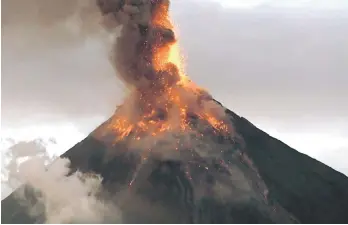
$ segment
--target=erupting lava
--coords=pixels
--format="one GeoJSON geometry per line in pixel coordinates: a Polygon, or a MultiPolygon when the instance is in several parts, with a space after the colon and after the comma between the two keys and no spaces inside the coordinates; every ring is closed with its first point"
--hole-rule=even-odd
{"type": "Polygon", "coordinates": [[[174,27],[169,16],[169,0],[161,0],[116,1],[108,0],[98,0],[98,4],[103,14],[123,25],[121,35],[116,41],[113,60],[119,75],[132,89],[132,93],[122,106],[118,107],[114,115],[104,131],[108,130],[116,133],[119,140],[131,135],[138,140],[145,135],[157,136],[165,132],[184,132],[192,129],[194,120],[206,121],[216,132],[231,133],[231,126],[224,119],[223,110],[216,104],[208,93],[193,84],[185,74],[184,68],[179,46],[174,33],[174,27]]]}

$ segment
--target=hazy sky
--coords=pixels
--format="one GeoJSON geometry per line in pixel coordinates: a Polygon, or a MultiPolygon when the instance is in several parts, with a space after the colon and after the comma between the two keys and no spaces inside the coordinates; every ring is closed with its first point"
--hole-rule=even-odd
{"type": "MultiPolygon", "coordinates": [[[[188,74],[196,82],[211,92],[213,96],[227,107],[249,120],[260,128],[298,150],[315,158],[348,175],[348,108],[345,104],[348,100],[347,94],[348,81],[348,0],[282,0],[173,0],[172,12],[186,60],[188,74]]],[[[2,34],[2,150],[12,144],[5,138],[11,138],[15,141],[54,137],[57,141],[57,146],[49,149],[59,154],[65,151],[111,115],[117,103],[121,103],[124,93],[107,59],[107,48],[98,41],[91,38],[82,43],[76,36],[76,26],[60,25],[44,30],[29,17],[33,15],[29,13],[16,23],[9,21],[2,34]]]]}

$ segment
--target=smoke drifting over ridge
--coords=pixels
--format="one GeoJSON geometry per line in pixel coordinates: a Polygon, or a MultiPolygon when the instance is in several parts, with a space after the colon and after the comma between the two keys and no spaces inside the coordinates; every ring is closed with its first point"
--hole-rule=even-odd
{"type": "Polygon", "coordinates": [[[58,158],[47,170],[41,158],[35,157],[21,164],[18,173],[21,181],[26,183],[29,187],[39,191],[35,195],[37,202],[30,206],[30,197],[23,195],[16,196],[25,204],[29,204],[28,207],[32,215],[39,216],[42,212],[42,206],[44,210],[45,223],[69,223],[74,222],[99,223],[104,222],[107,217],[113,214],[114,216],[113,220],[120,222],[121,216],[117,209],[97,198],[97,194],[101,184],[101,178],[97,176],[84,175],[84,174],[77,172],[69,176],[69,160],[58,158]]]}
{"type": "Polygon", "coordinates": [[[82,223],[103,223],[110,219],[114,222],[121,222],[121,212],[117,207],[106,202],[98,198],[102,180],[100,176],[89,174],[83,174],[78,171],[70,174],[70,160],[66,158],[49,159],[45,146],[39,140],[28,142],[21,142],[11,147],[8,153],[11,154],[11,159],[2,171],[2,184],[7,185],[13,189],[17,189],[15,196],[22,206],[26,207],[30,216],[40,218],[40,223],[69,223],[73,222],[82,223]]]}

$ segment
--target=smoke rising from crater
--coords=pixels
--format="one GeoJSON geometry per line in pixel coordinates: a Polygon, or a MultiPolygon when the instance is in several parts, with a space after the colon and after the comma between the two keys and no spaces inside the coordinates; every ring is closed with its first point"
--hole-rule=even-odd
{"type": "Polygon", "coordinates": [[[115,131],[118,139],[126,138],[131,132],[138,139],[145,134],[158,138],[162,133],[170,131],[177,131],[184,133],[191,129],[191,123],[194,118],[206,121],[217,130],[228,132],[233,131],[221,107],[213,101],[212,97],[203,89],[196,86],[189,80],[184,71],[180,51],[172,23],[169,16],[169,8],[170,4],[168,0],[134,0],[130,1],[116,0],[97,0],[97,4],[103,16],[103,23],[106,30],[112,33],[118,27],[120,32],[115,41],[110,57],[111,62],[115,69],[117,74],[132,91],[122,106],[117,109],[114,116],[109,122],[106,130],[115,131]]]}

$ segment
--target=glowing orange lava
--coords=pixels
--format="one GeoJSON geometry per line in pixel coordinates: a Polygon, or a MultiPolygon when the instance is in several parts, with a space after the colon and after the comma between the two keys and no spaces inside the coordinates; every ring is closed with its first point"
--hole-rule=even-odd
{"type": "MultiPolygon", "coordinates": [[[[155,136],[168,131],[177,131],[181,132],[192,129],[188,117],[190,108],[192,103],[187,101],[185,97],[186,93],[197,94],[201,93],[203,90],[192,83],[185,74],[183,58],[177,40],[161,47],[154,47],[152,59],[153,67],[157,72],[165,71],[175,77],[175,85],[169,83],[168,78],[159,77],[158,79],[162,79],[164,89],[160,94],[153,90],[149,90],[144,94],[137,94],[141,106],[139,112],[131,115],[129,113],[125,113],[120,109],[117,110],[115,115],[108,124],[108,128],[117,133],[118,141],[132,134],[133,139],[140,140],[143,134],[155,136]],[[166,118],[161,118],[159,111],[163,111],[163,115],[166,115],[166,118]],[[176,69],[173,73],[173,65],[176,69]]],[[[194,113],[198,118],[203,120],[210,124],[217,131],[228,133],[230,128],[227,124],[220,120],[210,110],[202,110],[194,113]]],[[[173,23],[169,20],[168,7],[165,3],[157,8],[152,20],[152,25],[174,31],[173,23]]]]}

